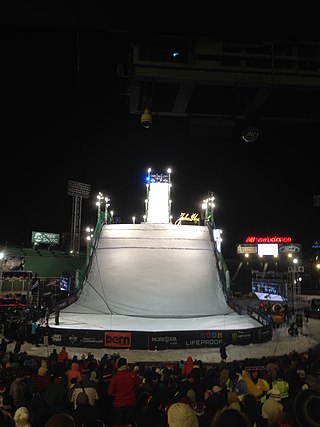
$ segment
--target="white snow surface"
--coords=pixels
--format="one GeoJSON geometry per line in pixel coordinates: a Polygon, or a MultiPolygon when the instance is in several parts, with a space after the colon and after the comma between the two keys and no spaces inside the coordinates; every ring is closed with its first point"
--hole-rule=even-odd
{"type": "Polygon", "coordinates": [[[101,329],[162,330],[203,329],[203,324],[207,330],[212,328],[212,321],[217,322],[221,325],[228,323],[234,324],[239,322],[231,308],[227,305],[216,264],[216,259],[208,228],[204,226],[195,226],[164,224],[116,224],[114,225],[104,225],[92,255],[89,273],[78,301],[61,311],[60,319],[62,324],[70,323],[75,329],[79,323],[85,322],[87,329],[101,329]],[[190,319],[185,324],[181,319],[190,319]],[[219,315],[219,319],[209,319],[219,315]],[[91,319],[84,320],[87,315],[91,319]],[[163,320],[160,325],[159,319],[163,320]]]}

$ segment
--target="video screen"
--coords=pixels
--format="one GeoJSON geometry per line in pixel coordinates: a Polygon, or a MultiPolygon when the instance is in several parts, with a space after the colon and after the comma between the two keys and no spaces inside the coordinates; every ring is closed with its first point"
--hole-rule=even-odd
{"type": "Polygon", "coordinates": [[[60,279],[59,284],[60,290],[64,291],[69,292],[70,288],[70,280],[71,278],[67,276],[62,276],[60,279]]]}
{"type": "Polygon", "coordinates": [[[266,301],[283,302],[288,300],[284,297],[280,295],[276,294],[271,294],[259,292],[254,292],[257,297],[260,301],[266,301]]]}

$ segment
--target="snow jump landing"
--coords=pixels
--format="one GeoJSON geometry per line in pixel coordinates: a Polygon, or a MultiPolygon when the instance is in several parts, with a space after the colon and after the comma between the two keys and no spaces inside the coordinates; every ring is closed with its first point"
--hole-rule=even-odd
{"type": "Polygon", "coordinates": [[[200,226],[144,223],[146,224],[104,224],[90,257],[87,275],[77,297],[71,296],[67,307],[61,307],[60,322],[58,326],[54,325],[54,317],[49,320],[51,342],[57,345],[119,349],[170,349],[206,347],[219,347],[222,342],[244,344],[267,341],[273,336],[266,319],[262,319],[258,316],[240,315],[228,305],[223,289],[223,285],[210,228],[206,226],[200,226]]]}

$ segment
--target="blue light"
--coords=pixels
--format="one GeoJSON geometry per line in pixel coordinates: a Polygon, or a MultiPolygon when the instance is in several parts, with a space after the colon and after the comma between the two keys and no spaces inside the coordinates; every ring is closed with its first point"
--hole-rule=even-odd
{"type": "Polygon", "coordinates": [[[146,182],[149,182],[150,180],[150,176],[146,176],[145,179],[146,182]]]}

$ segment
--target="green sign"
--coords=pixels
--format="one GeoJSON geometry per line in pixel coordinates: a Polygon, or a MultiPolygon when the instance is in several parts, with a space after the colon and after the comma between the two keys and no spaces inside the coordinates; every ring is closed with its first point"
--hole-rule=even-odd
{"type": "Polygon", "coordinates": [[[59,244],[60,239],[60,235],[56,233],[40,232],[36,231],[32,231],[32,243],[42,243],[51,245],[55,244],[59,244]]]}

